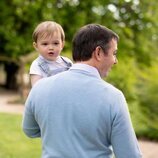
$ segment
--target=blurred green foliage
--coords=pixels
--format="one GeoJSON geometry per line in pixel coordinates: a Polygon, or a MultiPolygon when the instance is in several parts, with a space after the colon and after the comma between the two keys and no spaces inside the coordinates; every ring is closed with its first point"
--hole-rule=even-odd
{"type": "Polygon", "coordinates": [[[139,76],[138,89],[138,94],[140,107],[141,111],[147,119],[146,120],[144,123],[145,124],[147,128],[143,132],[144,137],[146,136],[152,139],[157,139],[158,141],[158,80],[157,82],[158,75],[157,62],[154,62],[150,68],[151,69],[147,68],[145,70],[140,72],[139,76]]]}
{"type": "Polygon", "coordinates": [[[17,59],[22,55],[27,54],[33,51],[32,42],[32,33],[35,26],[40,22],[46,20],[53,20],[61,24],[65,30],[66,38],[66,43],[63,54],[71,58],[71,43],[73,36],[77,29],[86,24],[91,23],[99,23],[108,27],[118,33],[120,37],[118,48],[118,59],[119,61],[118,66],[115,66],[109,76],[106,80],[113,84],[124,92],[126,97],[134,126],[138,135],[158,140],[158,94],[158,84],[157,80],[158,74],[158,43],[158,23],[157,21],[158,17],[157,0],[150,1],[146,0],[100,0],[95,1],[89,0],[84,1],[78,0],[10,0],[3,1],[0,1],[0,17],[1,21],[0,30],[0,55],[6,56],[17,59]]]}

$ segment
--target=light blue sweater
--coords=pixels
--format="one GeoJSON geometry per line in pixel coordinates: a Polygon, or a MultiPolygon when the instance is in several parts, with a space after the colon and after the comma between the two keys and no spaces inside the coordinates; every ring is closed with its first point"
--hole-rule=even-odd
{"type": "Polygon", "coordinates": [[[98,73],[95,68],[89,66],[87,65],[75,64],[68,71],[58,74],[58,75],[40,80],[32,89],[26,102],[23,120],[23,129],[27,136],[34,138],[37,137],[41,137],[42,141],[42,158],[111,158],[113,149],[116,158],[140,158],[141,156],[137,141],[131,122],[126,102],[122,92],[117,89],[100,78],[98,73]]]}

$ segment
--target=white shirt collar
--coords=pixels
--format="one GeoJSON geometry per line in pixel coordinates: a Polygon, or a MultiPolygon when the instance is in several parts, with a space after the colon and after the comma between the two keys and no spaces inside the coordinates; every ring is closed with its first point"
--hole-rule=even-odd
{"type": "Polygon", "coordinates": [[[75,65],[74,63],[70,69],[71,71],[71,69],[75,69],[85,71],[91,74],[92,75],[98,77],[96,78],[101,78],[99,73],[97,69],[94,67],[86,64],[80,63],[75,63],[75,65]]]}

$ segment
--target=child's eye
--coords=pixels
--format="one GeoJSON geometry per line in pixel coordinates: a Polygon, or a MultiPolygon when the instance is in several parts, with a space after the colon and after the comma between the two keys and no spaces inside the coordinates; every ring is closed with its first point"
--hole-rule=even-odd
{"type": "Polygon", "coordinates": [[[60,43],[56,42],[53,44],[57,45],[60,43]]]}
{"type": "Polygon", "coordinates": [[[46,43],[42,43],[42,45],[49,45],[46,43]]]}
{"type": "Polygon", "coordinates": [[[46,46],[49,44],[46,42],[41,42],[41,45],[46,46]]]}

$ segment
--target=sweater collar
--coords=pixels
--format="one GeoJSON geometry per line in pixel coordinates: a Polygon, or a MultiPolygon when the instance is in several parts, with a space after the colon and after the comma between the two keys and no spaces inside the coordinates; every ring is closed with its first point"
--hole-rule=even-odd
{"type": "Polygon", "coordinates": [[[94,67],[87,64],[79,63],[75,63],[75,65],[74,63],[70,69],[70,70],[74,70],[72,69],[76,70],[80,70],[88,73],[98,78],[101,78],[99,73],[97,69],[94,67]]]}

